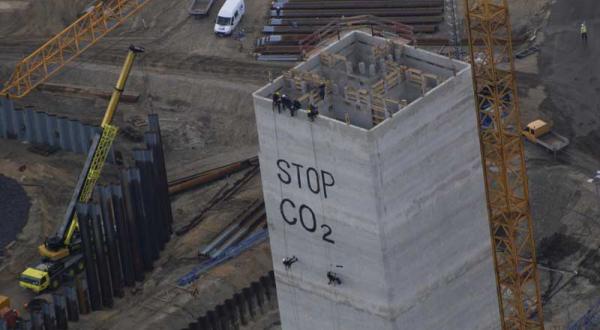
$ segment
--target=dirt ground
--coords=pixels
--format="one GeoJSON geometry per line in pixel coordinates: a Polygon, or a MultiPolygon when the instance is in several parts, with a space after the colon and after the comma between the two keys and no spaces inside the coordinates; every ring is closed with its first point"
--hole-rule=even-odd
{"type": "MultiPolygon", "coordinates": [[[[146,52],[137,59],[126,88],[129,92],[141,94],[138,103],[121,103],[114,122],[120,129],[129,128],[141,134],[147,128],[133,125],[133,121],[152,113],[159,113],[165,147],[168,175],[172,179],[257,155],[257,141],[251,93],[266,83],[270,70],[274,76],[289,65],[256,63],[251,54],[254,32],[250,27],[261,25],[269,1],[248,1],[248,15],[243,19],[242,28],[248,36],[241,40],[215,37],[212,30],[216,14],[222,1],[215,1],[210,17],[196,20],[187,14],[188,1],[151,1],[141,14],[114,32],[53,78],[52,82],[112,90],[128,48],[132,43],[146,48],[146,52]]],[[[212,239],[243,209],[261,195],[260,180],[258,176],[233,197],[210,212],[199,226],[182,237],[174,236],[144,283],[121,299],[117,299],[115,308],[86,316],[69,327],[77,329],[122,329],[132,327],[143,329],[180,329],[272,269],[270,251],[266,242],[204,275],[192,286],[184,289],[175,287],[178,279],[200,263],[197,250],[212,239]],[[195,299],[190,293],[195,286],[201,294],[195,299]]],[[[20,306],[32,298],[31,294],[17,287],[16,278],[25,266],[38,260],[36,248],[59,225],[83,162],[83,156],[62,152],[46,157],[28,153],[26,145],[13,141],[0,140],[0,173],[23,183],[32,204],[27,224],[0,267],[0,292],[11,297],[14,306],[20,306]],[[27,167],[23,173],[18,170],[23,164],[27,167]]],[[[8,16],[0,0],[0,80],[6,79],[18,58],[42,44],[49,34],[59,31],[85,7],[86,1],[59,0],[50,2],[32,2],[24,25],[23,12],[8,16]]],[[[15,106],[31,106],[35,109],[79,119],[87,123],[99,124],[108,101],[95,98],[35,91],[15,106]]],[[[200,190],[185,193],[173,198],[175,229],[187,223],[226,182],[234,183],[242,173],[200,190]]],[[[116,147],[126,153],[137,143],[121,135],[116,142],[116,147]]]]}
{"type": "Polygon", "coordinates": [[[539,36],[541,51],[537,57],[538,75],[525,74],[520,81],[526,95],[540,102],[530,113],[553,121],[558,131],[571,139],[570,147],[555,160],[551,156],[541,153],[535,147],[528,151],[532,200],[540,261],[560,269],[579,272],[577,276],[567,272],[543,272],[542,282],[546,304],[545,313],[547,319],[557,326],[568,324],[582,317],[585,312],[600,299],[599,253],[600,238],[600,200],[594,185],[587,182],[588,178],[593,177],[599,168],[600,153],[597,147],[599,140],[598,130],[600,121],[598,110],[600,104],[597,83],[600,74],[596,61],[600,44],[596,30],[600,32],[600,22],[597,18],[600,11],[600,3],[588,0],[578,1],[576,6],[572,1],[559,0],[552,2],[547,22],[539,36]],[[588,24],[591,37],[587,44],[580,41],[579,26],[583,20],[588,24]]]}
{"type": "MultiPolygon", "coordinates": [[[[573,145],[556,158],[534,145],[526,144],[532,208],[540,263],[554,271],[540,269],[547,329],[562,329],[582,316],[600,296],[600,257],[597,252],[600,245],[600,197],[586,180],[599,169],[600,153],[597,148],[599,120],[597,110],[599,106],[595,57],[599,43],[594,40],[594,30],[600,30],[600,5],[591,0],[580,0],[575,7],[570,0],[510,0],[514,29],[518,34],[533,35],[537,31],[535,43],[542,47],[541,53],[517,61],[523,121],[540,117],[554,121],[558,132],[570,138],[573,145]],[[577,26],[582,19],[588,20],[591,31],[591,42],[585,49],[578,40],[577,26]]],[[[209,18],[195,20],[187,14],[188,1],[151,1],[141,14],[111,34],[54,78],[51,82],[93,87],[111,91],[129,44],[144,46],[147,50],[136,62],[126,90],[140,94],[140,102],[120,105],[115,122],[117,126],[142,132],[146,128],[133,125],[133,121],[150,113],[159,113],[164,135],[168,174],[171,179],[251,156],[258,151],[251,93],[268,81],[269,71],[274,77],[291,64],[263,63],[254,61],[251,51],[254,38],[260,34],[269,0],[247,1],[247,15],[242,22],[245,39],[217,38],[212,33],[214,18],[223,0],[216,1],[209,18]]],[[[173,237],[146,282],[123,299],[117,299],[116,308],[86,316],[71,328],[82,329],[173,329],[182,328],[193,319],[272,268],[268,244],[264,243],[205,275],[195,283],[200,292],[200,298],[193,298],[188,290],[174,287],[177,279],[199,263],[195,252],[231,221],[233,216],[261,194],[259,179],[255,178],[242,192],[210,213],[200,225],[183,237],[173,237]]],[[[21,142],[0,140],[0,173],[21,182],[31,201],[28,222],[0,268],[0,294],[10,295],[18,307],[32,296],[16,286],[16,277],[27,264],[37,260],[36,247],[59,223],[83,162],[82,156],[62,152],[46,157],[29,153],[21,142]]],[[[89,1],[56,0],[48,1],[0,1],[0,80],[7,78],[16,61],[76,17],[89,1]]],[[[93,98],[35,91],[17,105],[73,117],[91,123],[99,123],[107,102],[93,98]]],[[[225,182],[219,182],[205,188],[177,196],[173,202],[176,229],[190,220],[225,182]]],[[[256,323],[256,329],[276,329],[276,314],[256,323]]],[[[121,136],[116,143],[121,150],[128,150],[136,143],[121,136]]],[[[242,174],[231,177],[232,182],[242,174]]]]}

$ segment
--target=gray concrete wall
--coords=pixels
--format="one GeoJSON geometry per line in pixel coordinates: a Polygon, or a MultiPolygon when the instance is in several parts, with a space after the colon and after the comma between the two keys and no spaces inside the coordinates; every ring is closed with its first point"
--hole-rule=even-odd
{"type": "Polygon", "coordinates": [[[470,70],[466,69],[405,109],[400,111],[373,131],[371,138],[376,147],[373,154],[379,177],[379,211],[387,281],[393,284],[390,294],[397,326],[422,329],[492,329],[499,326],[498,309],[485,197],[470,70]]]}
{"type": "MultiPolygon", "coordinates": [[[[259,137],[261,171],[283,329],[493,329],[499,326],[497,302],[492,264],[476,123],[469,67],[459,63],[463,69],[456,78],[449,79],[373,129],[367,130],[322,116],[310,123],[303,110],[295,117],[272,111],[270,94],[283,85],[281,78],[254,93],[255,112],[259,137]],[[328,271],[337,272],[342,282],[340,286],[328,285],[326,275],[328,271]],[[289,270],[284,267],[282,259],[294,256],[299,259],[289,270]],[[332,183],[332,176],[336,183],[328,186],[324,195],[323,181],[332,183]],[[295,163],[301,166],[299,186],[295,163]],[[297,215],[303,204],[303,221],[297,215]],[[315,168],[314,174],[307,173],[306,168],[315,168]],[[330,227],[332,235],[323,237],[330,227]]],[[[448,71],[448,59],[436,55],[427,57],[426,65],[448,71]]],[[[313,67],[317,58],[313,57],[307,65],[313,67]]]]}
{"type": "MultiPolygon", "coordinates": [[[[384,279],[382,247],[379,238],[379,226],[373,214],[377,212],[374,178],[366,132],[322,116],[311,124],[303,110],[294,118],[271,111],[271,101],[255,99],[257,122],[259,134],[261,173],[268,219],[274,267],[278,285],[278,294],[281,314],[286,329],[345,329],[344,324],[336,325],[335,319],[323,312],[322,305],[310,301],[322,299],[339,304],[339,308],[354,310],[348,316],[359,325],[361,320],[370,324],[383,324],[378,315],[387,315],[387,287],[384,279]],[[335,184],[327,189],[327,198],[322,191],[316,195],[308,187],[305,169],[309,167],[326,171],[334,178],[335,184]],[[304,228],[298,214],[301,205],[307,205],[315,213],[316,229],[313,233],[304,228]],[[280,181],[278,174],[287,179],[277,165],[279,158],[287,161],[292,169],[282,165],[290,174],[292,182],[286,185],[280,181]],[[344,283],[340,286],[329,286],[326,275],[329,270],[339,273],[344,283]],[[295,255],[300,260],[287,271],[282,263],[282,259],[295,255]],[[294,202],[296,211],[289,203],[283,204],[284,214],[292,223],[297,218],[295,225],[286,224],[280,209],[281,203],[286,198],[294,202]],[[303,165],[301,188],[297,183],[297,173],[292,163],[303,165]],[[322,239],[327,229],[321,225],[329,225],[333,233],[325,239],[334,240],[333,244],[322,239]],[[303,323],[297,323],[297,315],[312,315],[303,323]]],[[[312,218],[308,210],[304,209],[306,227],[312,229],[312,218]]],[[[311,175],[313,190],[317,190],[315,176],[311,175]]]]}

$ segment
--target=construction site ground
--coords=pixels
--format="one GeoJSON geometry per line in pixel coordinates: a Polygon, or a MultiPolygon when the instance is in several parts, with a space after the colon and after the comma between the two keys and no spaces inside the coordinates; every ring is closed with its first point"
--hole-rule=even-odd
{"type": "MultiPolygon", "coordinates": [[[[541,52],[516,61],[523,122],[540,117],[552,121],[557,132],[571,138],[571,145],[555,158],[540,147],[527,143],[526,150],[534,222],[547,329],[562,329],[582,316],[600,298],[600,197],[588,180],[600,167],[600,152],[597,148],[600,122],[597,55],[600,51],[600,6],[597,1],[541,0],[524,2],[514,0],[514,28],[519,34],[537,37],[531,42],[541,47],[541,52]],[[578,26],[585,19],[591,32],[588,44],[580,42],[578,26]]],[[[215,1],[209,17],[196,20],[187,13],[188,1],[151,1],[142,13],[111,34],[56,76],[50,82],[111,91],[130,43],[142,46],[147,50],[136,63],[126,90],[141,95],[138,102],[121,104],[114,123],[123,130],[141,134],[146,128],[140,121],[149,113],[159,113],[161,123],[169,178],[173,179],[255,155],[258,150],[251,93],[293,64],[289,63],[267,63],[254,61],[252,54],[253,39],[260,34],[270,0],[247,1],[247,15],[242,19],[243,38],[217,38],[212,31],[214,18],[224,0],[215,1]]],[[[176,288],[177,279],[199,264],[197,249],[210,240],[250,203],[261,196],[260,178],[256,177],[230,200],[217,205],[195,229],[180,237],[174,235],[144,283],[117,300],[114,308],[84,316],[81,321],[70,325],[74,329],[179,329],[272,269],[268,243],[263,243],[211,271],[187,288],[176,288]],[[198,288],[197,297],[190,293],[198,288]]],[[[61,151],[46,157],[29,152],[25,144],[10,140],[0,140],[0,174],[19,182],[29,197],[28,219],[0,261],[0,294],[11,296],[14,306],[19,307],[34,296],[17,286],[17,275],[29,264],[37,260],[36,246],[51,235],[62,218],[84,160],[83,156],[61,151]]],[[[0,82],[7,78],[18,59],[34,49],[76,17],[89,1],[56,0],[49,2],[0,0],[0,82]]],[[[99,123],[108,101],[84,95],[35,91],[17,104],[95,124],[99,123]]],[[[228,179],[176,196],[173,200],[175,229],[188,223],[222,186],[241,177],[242,172],[228,179]]],[[[271,313],[248,328],[269,330],[277,326],[277,313],[271,313]]],[[[116,143],[125,153],[137,143],[130,137],[120,136],[116,143]]],[[[12,200],[0,200],[1,211],[12,200]]],[[[110,167],[105,180],[114,180],[110,167]]],[[[6,234],[0,222],[0,234],[6,234]]]]}

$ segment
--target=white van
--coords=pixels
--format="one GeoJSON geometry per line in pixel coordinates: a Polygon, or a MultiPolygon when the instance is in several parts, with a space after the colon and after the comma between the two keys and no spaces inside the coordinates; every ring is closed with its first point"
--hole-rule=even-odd
{"type": "Polygon", "coordinates": [[[245,12],[245,5],[243,0],[226,0],[219,12],[217,17],[215,26],[213,31],[218,35],[231,35],[233,31],[240,21],[245,12]]]}

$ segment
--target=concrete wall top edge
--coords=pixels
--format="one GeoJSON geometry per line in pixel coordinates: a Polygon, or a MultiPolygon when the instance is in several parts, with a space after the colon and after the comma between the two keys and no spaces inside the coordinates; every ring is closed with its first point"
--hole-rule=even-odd
{"type": "MultiPolygon", "coordinates": [[[[439,85],[425,93],[423,96],[412,102],[408,106],[397,112],[379,124],[371,128],[363,128],[359,126],[346,123],[338,119],[327,116],[320,116],[318,120],[327,120],[341,127],[347,127],[353,129],[357,129],[365,133],[376,131],[379,127],[383,127],[391,121],[397,120],[401,112],[411,111],[412,106],[417,103],[422,102],[425,98],[435,97],[438,90],[442,88],[451,80],[466,74],[470,74],[470,64],[459,61],[431,52],[405,44],[394,42],[394,44],[403,48],[402,52],[405,57],[411,61],[416,61],[420,62],[422,66],[429,68],[444,79],[439,85]]],[[[389,40],[380,37],[374,36],[362,31],[354,30],[343,36],[340,40],[329,45],[320,51],[314,54],[306,61],[295,66],[294,69],[305,71],[311,71],[320,67],[320,59],[319,55],[324,52],[336,53],[356,42],[377,45],[387,43],[389,40]]],[[[284,81],[282,75],[253,93],[256,102],[260,102],[262,108],[267,108],[267,105],[271,103],[270,95],[276,91],[284,88],[284,81]]],[[[306,110],[299,110],[303,117],[307,114],[306,110]]]]}
{"type": "MultiPolygon", "coordinates": [[[[264,109],[270,109],[272,104],[272,100],[264,95],[268,95],[272,93],[283,86],[283,78],[279,76],[274,82],[267,85],[263,87],[254,93],[253,92],[255,107],[255,111],[267,111],[264,109]]],[[[358,126],[346,123],[336,119],[325,116],[319,116],[317,120],[325,120],[329,122],[334,125],[336,129],[344,130],[349,129],[358,131],[363,133],[365,137],[369,130],[358,126]]],[[[298,109],[298,118],[303,118],[307,116],[308,112],[303,109],[298,109]]]]}
{"type": "Polygon", "coordinates": [[[408,113],[415,111],[433,100],[446,90],[453,88],[457,85],[465,84],[467,86],[471,89],[472,84],[470,79],[471,73],[471,69],[470,64],[466,67],[456,74],[456,76],[443,82],[431,90],[426,92],[424,96],[417,99],[404,108],[393,114],[392,116],[370,130],[369,131],[369,137],[373,139],[378,139],[385,135],[392,127],[396,126],[398,121],[408,113]]]}

